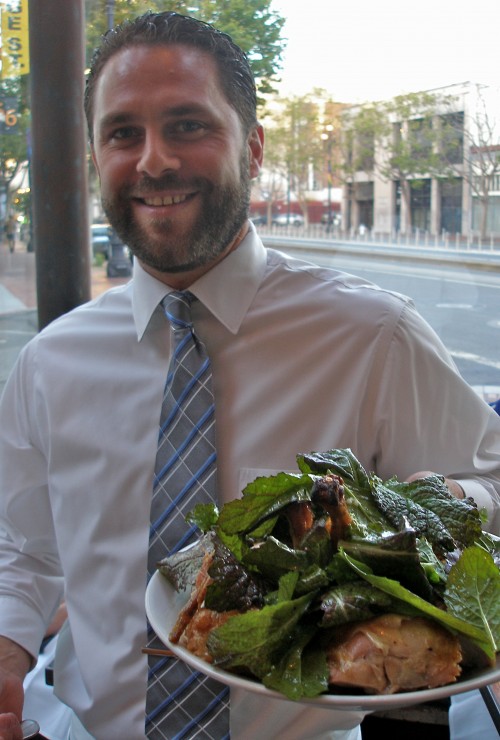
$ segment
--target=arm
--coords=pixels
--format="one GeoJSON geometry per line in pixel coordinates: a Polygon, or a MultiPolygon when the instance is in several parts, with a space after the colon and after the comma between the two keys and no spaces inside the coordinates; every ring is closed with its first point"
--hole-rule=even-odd
{"type": "Polygon", "coordinates": [[[31,665],[31,656],[21,647],[7,638],[0,636],[0,740],[16,740],[22,736],[19,724],[21,720],[24,697],[23,686],[23,680],[31,665]]]}
{"type": "Polygon", "coordinates": [[[406,305],[390,342],[385,360],[383,391],[377,399],[378,428],[380,456],[378,462],[382,478],[395,474],[402,480],[413,480],[431,471],[444,476],[451,493],[458,498],[472,497],[480,509],[485,509],[488,519],[484,528],[496,534],[500,526],[500,416],[493,411],[460,376],[448,352],[434,332],[411,306],[406,305]]]}

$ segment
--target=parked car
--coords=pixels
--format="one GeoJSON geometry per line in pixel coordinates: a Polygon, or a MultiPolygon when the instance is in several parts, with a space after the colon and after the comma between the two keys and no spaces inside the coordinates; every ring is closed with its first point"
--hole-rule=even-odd
{"type": "Polygon", "coordinates": [[[266,225],[267,223],[267,216],[259,214],[253,214],[255,215],[250,215],[250,218],[254,225],[266,225]]]}
{"type": "Polygon", "coordinates": [[[107,278],[122,277],[129,277],[132,273],[132,262],[129,250],[123,243],[114,230],[110,228],[110,236],[111,250],[106,269],[107,278]]]}
{"type": "Polygon", "coordinates": [[[93,258],[97,256],[95,255],[102,254],[107,259],[109,259],[111,252],[111,227],[107,224],[93,224],[91,228],[91,241],[93,258]]]}
{"type": "Polygon", "coordinates": [[[301,214],[293,213],[283,213],[285,214],[280,214],[274,217],[272,223],[279,226],[288,226],[286,225],[300,226],[304,225],[304,219],[301,214]]]}

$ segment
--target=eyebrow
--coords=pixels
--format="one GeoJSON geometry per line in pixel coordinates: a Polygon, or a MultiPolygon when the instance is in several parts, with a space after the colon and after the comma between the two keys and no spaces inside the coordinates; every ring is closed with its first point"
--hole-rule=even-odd
{"type": "MultiPolygon", "coordinates": [[[[198,115],[207,113],[207,107],[193,103],[171,107],[164,109],[163,114],[164,118],[173,117],[182,117],[190,115],[198,115]]],[[[134,121],[136,118],[135,114],[126,112],[118,113],[107,114],[99,123],[99,129],[100,131],[113,126],[127,124],[134,121]]]]}

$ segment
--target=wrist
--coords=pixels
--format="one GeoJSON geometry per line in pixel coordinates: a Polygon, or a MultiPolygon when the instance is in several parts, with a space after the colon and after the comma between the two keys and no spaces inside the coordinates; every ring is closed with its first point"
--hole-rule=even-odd
{"type": "Polygon", "coordinates": [[[32,665],[32,657],[27,651],[14,641],[0,635],[0,666],[4,672],[11,673],[17,676],[22,682],[32,665]]]}

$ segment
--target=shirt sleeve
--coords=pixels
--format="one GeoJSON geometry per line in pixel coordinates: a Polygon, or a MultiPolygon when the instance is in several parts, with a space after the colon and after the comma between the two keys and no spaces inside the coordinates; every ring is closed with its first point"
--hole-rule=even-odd
{"type": "Polygon", "coordinates": [[[405,304],[387,353],[381,390],[377,400],[378,457],[377,466],[379,476],[388,477],[395,474],[403,480],[420,470],[430,470],[456,480],[463,488],[466,496],[472,496],[480,509],[484,509],[487,515],[486,530],[498,535],[500,531],[500,418],[460,375],[450,355],[439,338],[411,304],[405,304]]]}
{"type": "Polygon", "coordinates": [[[14,640],[33,655],[37,654],[47,626],[62,597],[62,581],[48,493],[46,460],[42,451],[35,441],[40,431],[32,428],[35,414],[34,381],[29,352],[23,352],[5,387],[0,404],[0,569],[3,575],[0,584],[0,634],[14,640]]]}

